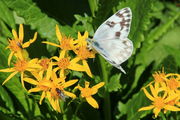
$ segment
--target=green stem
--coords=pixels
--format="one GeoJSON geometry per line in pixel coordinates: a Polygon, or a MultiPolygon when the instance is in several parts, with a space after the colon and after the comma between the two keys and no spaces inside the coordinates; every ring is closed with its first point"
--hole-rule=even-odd
{"type": "MultiPolygon", "coordinates": [[[[110,96],[108,91],[107,90],[106,88],[104,99],[104,109],[103,107],[104,113],[104,119],[107,120],[111,120],[111,109],[110,96]]],[[[105,60],[100,56],[99,55],[99,59],[101,67],[101,72],[102,70],[101,75],[101,77],[104,81],[106,86],[108,83],[108,73],[106,69],[106,67],[105,60]]]]}

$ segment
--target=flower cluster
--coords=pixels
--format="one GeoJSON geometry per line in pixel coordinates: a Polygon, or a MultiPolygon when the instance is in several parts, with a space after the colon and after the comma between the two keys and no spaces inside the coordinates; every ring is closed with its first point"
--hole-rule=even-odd
{"type": "MultiPolygon", "coordinates": [[[[88,31],[82,36],[79,32],[76,40],[70,37],[63,36],[60,31],[56,24],[56,35],[60,44],[50,43],[52,42],[43,41],[43,43],[54,46],[59,48],[59,56],[54,56],[50,58],[45,58],[37,59],[39,58],[30,59],[28,53],[25,48],[29,47],[31,43],[33,43],[37,38],[37,33],[35,33],[33,39],[31,39],[27,42],[23,43],[24,35],[23,25],[20,23],[19,32],[19,36],[15,30],[12,29],[13,39],[9,39],[9,44],[7,48],[9,48],[11,52],[8,58],[8,65],[11,66],[14,61],[12,63],[11,61],[14,56],[15,62],[12,67],[0,70],[0,72],[12,72],[3,83],[4,85],[8,81],[14,76],[20,73],[22,86],[25,88],[25,82],[32,84],[32,88],[28,90],[29,93],[36,92],[41,92],[41,95],[39,103],[41,104],[43,99],[47,99],[50,103],[53,109],[59,112],[61,112],[60,104],[59,106],[60,101],[65,101],[66,98],[76,98],[76,95],[67,88],[75,85],[78,81],[78,79],[74,79],[70,80],[68,78],[68,74],[73,71],[85,72],[88,76],[92,78],[92,74],[90,70],[89,66],[87,62],[87,59],[95,57],[95,52],[88,49],[86,40],[88,36],[88,31]],[[73,52],[74,56],[69,54],[73,52]]],[[[81,97],[86,99],[86,100],[91,106],[95,108],[99,108],[98,104],[92,96],[98,92],[98,89],[104,85],[104,82],[99,83],[91,88],[89,88],[89,82],[85,81],[85,88],[80,87],[78,84],[75,88],[81,90],[81,97]]]]}
{"type": "Polygon", "coordinates": [[[155,115],[156,118],[161,111],[161,110],[165,113],[168,111],[180,111],[180,78],[180,74],[170,73],[166,74],[163,69],[163,71],[161,72],[157,72],[153,74],[154,81],[147,85],[146,87],[142,88],[144,92],[148,99],[149,99],[152,101],[152,105],[148,105],[150,106],[140,108],[138,111],[141,111],[153,109],[153,112],[155,115]],[[148,91],[149,88],[151,92],[151,95],[148,91]]]}

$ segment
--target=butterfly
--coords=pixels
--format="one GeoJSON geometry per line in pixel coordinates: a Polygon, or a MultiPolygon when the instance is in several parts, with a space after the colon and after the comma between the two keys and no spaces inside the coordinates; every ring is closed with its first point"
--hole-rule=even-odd
{"type": "Polygon", "coordinates": [[[132,41],[127,38],[130,31],[131,22],[132,18],[132,14],[131,9],[127,7],[128,8],[124,8],[118,11],[99,26],[94,35],[93,39],[88,38],[87,41],[89,43],[90,47],[94,49],[111,64],[122,71],[122,72],[126,74],[125,70],[121,67],[121,64],[127,60],[132,54],[133,50],[133,45],[132,41]]]}

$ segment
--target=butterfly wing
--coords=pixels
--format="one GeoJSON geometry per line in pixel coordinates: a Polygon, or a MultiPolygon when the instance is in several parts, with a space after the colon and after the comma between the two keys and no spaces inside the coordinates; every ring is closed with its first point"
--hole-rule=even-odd
{"type": "Polygon", "coordinates": [[[98,40],[109,39],[117,39],[115,38],[123,39],[127,38],[128,35],[130,30],[131,21],[132,17],[132,13],[130,8],[124,8],[120,10],[113,15],[109,18],[102,24],[99,27],[95,33],[93,39],[97,40],[98,42],[98,40]]]}
{"type": "Polygon", "coordinates": [[[123,8],[117,12],[109,18],[101,25],[99,27],[95,33],[94,37],[93,38],[93,42],[91,42],[91,46],[100,54],[111,64],[125,73],[125,72],[120,65],[122,63],[128,59],[131,55],[133,50],[133,45],[131,41],[127,38],[128,34],[129,34],[132,16],[132,13],[130,8],[123,8]]]}
{"type": "Polygon", "coordinates": [[[125,72],[120,65],[122,63],[128,59],[132,54],[133,48],[133,43],[127,38],[123,40],[115,39],[104,40],[104,42],[102,42],[96,41],[92,43],[93,48],[99,53],[111,64],[122,71],[122,72],[126,73],[125,72]]]}

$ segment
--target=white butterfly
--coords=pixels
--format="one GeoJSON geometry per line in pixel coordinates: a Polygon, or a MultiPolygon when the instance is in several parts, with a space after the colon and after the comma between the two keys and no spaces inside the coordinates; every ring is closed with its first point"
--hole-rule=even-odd
{"type": "Polygon", "coordinates": [[[131,24],[132,14],[131,9],[127,7],[120,10],[113,15],[109,18],[102,24],[99,27],[95,33],[93,39],[87,39],[87,40],[90,45],[90,47],[94,48],[97,52],[101,55],[111,64],[122,71],[124,73],[126,73],[120,65],[130,57],[132,53],[133,49],[133,43],[127,37],[129,33],[131,24]]]}

